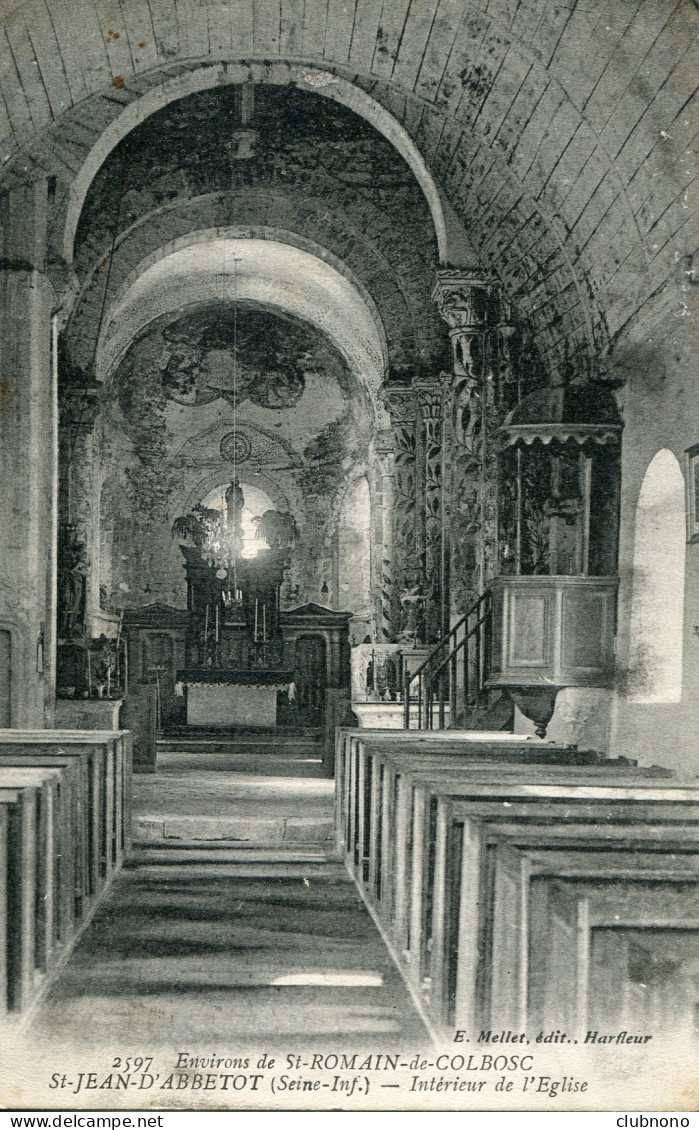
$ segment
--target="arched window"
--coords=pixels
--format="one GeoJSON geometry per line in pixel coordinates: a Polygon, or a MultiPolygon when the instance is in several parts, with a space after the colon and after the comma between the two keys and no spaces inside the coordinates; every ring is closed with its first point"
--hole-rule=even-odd
{"type": "Polygon", "coordinates": [[[662,449],[654,457],[645,474],[637,505],[633,564],[633,582],[630,626],[628,699],[640,703],[670,703],[680,701],[682,690],[682,652],[686,534],[684,478],[678,460],[670,450],[662,449]]]}
{"type": "MultiPolygon", "coordinates": [[[[242,486],[244,498],[244,506],[242,515],[243,541],[242,558],[254,558],[265,543],[257,537],[257,528],[255,519],[260,517],[265,511],[275,509],[274,503],[266,493],[258,487],[242,482],[242,486]]],[[[225,513],[226,509],[225,494],[231,483],[227,481],[211,490],[202,501],[203,506],[225,513]]]]}

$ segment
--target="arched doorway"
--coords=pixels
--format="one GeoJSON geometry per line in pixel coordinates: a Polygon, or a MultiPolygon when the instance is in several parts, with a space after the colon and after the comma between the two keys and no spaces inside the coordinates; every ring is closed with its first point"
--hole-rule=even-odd
{"type": "Polygon", "coordinates": [[[303,724],[315,726],[322,722],[327,676],[326,641],[322,636],[306,634],[298,637],[296,643],[294,677],[296,692],[298,719],[303,724]]]}

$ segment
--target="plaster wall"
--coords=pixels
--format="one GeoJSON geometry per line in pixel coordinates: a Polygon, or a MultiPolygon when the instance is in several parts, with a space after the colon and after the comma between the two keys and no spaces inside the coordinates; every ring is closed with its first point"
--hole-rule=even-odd
{"type": "MultiPolygon", "coordinates": [[[[629,634],[632,607],[635,527],[639,495],[648,466],[660,449],[670,449],[686,474],[686,449],[699,442],[696,403],[696,338],[690,313],[697,313],[696,291],[678,288],[665,295],[664,306],[654,321],[648,321],[629,348],[628,365],[632,366],[624,393],[624,429],[622,463],[621,531],[619,559],[620,582],[618,616],[616,687],[612,704],[611,753],[636,758],[643,763],[658,762],[694,776],[699,772],[699,751],[696,741],[699,719],[699,543],[685,543],[684,598],[683,628],[681,634],[672,631],[671,645],[682,655],[682,681],[680,702],[634,702],[637,673],[630,671],[629,634]]],[[[664,581],[669,584],[682,572],[676,569],[664,581]]]]}

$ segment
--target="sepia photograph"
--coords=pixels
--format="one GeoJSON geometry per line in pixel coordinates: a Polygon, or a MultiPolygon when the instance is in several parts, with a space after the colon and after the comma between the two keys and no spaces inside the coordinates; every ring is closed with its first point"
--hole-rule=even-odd
{"type": "Polygon", "coordinates": [[[697,1111],[699,1092],[699,229],[699,2],[691,0],[0,0],[0,1111],[367,1111],[697,1111]]]}

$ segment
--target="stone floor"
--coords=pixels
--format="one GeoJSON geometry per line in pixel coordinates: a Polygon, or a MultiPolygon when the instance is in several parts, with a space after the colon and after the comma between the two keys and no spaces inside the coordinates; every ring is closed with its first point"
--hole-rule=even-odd
{"type": "Polygon", "coordinates": [[[157,774],[134,779],[134,817],[137,845],[36,1018],[34,1030],[43,1041],[109,1048],[250,1048],[282,1043],[297,1049],[370,1046],[373,1050],[423,1047],[426,1033],[395,966],[345,870],[331,851],[333,782],[317,778],[230,771],[222,754],[172,753],[159,754],[157,774]]]}
{"type": "Polygon", "coordinates": [[[145,859],[126,868],[80,943],[37,1018],[35,1026],[45,1040],[98,1046],[165,1047],[259,1047],[282,1041],[296,1048],[323,1046],[415,1047],[424,1043],[424,1032],[401,980],[377,932],[340,864],[267,862],[152,864],[145,859]]]}

